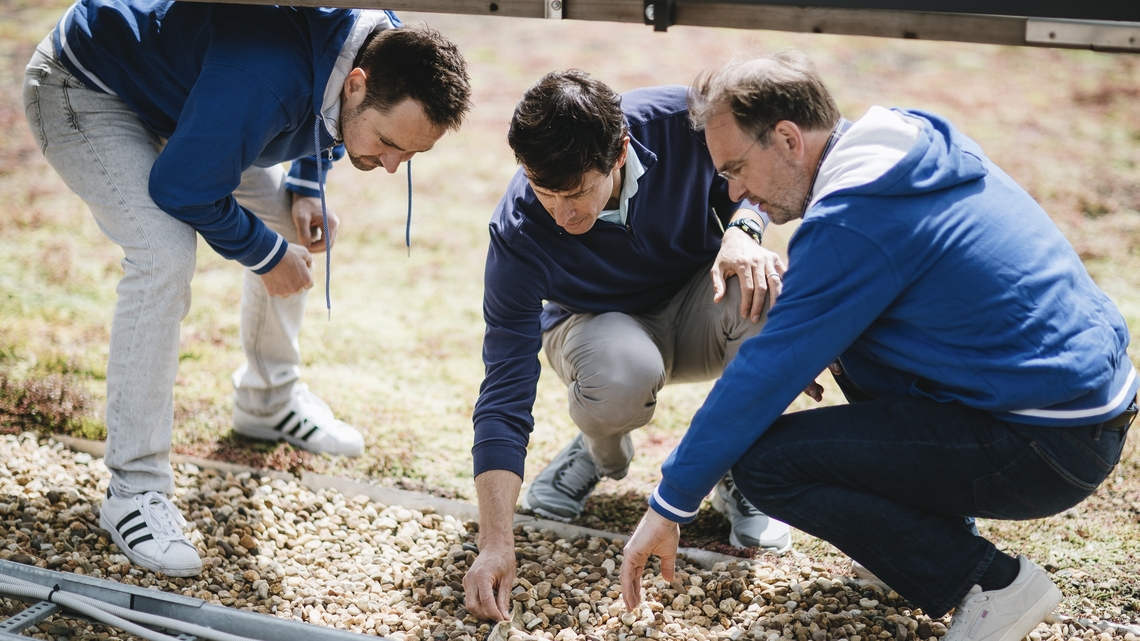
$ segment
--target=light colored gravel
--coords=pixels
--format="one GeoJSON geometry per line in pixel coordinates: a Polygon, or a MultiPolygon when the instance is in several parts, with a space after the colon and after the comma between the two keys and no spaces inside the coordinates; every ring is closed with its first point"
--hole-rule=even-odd
{"type": "MultiPolygon", "coordinates": [[[[172,579],[132,566],[97,526],[97,512],[109,475],[101,459],[26,436],[0,436],[0,558],[178,593],[214,603],[342,629],[412,641],[531,639],[627,641],[637,638],[664,639],[794,641],[935,641],[945,633],[947,620],[934,620],[913,611],[896,593],[827,572],[806,558],[789,556],[775,563],[719,563],[709,570],[682,564],[673,583],[662,581],[653,569],[643,582],[647,602],[636,612],[625,612],[618,590],[622,540],[591,537],[568,539],[526,525],[515,528],[520,576],[511,596],[517,605],[515,624],[497,629],[468,616],[463,606],[462,576],[476,555],[474,526],[426,509],[414,510],[344,496],[330,489],[313,492],[293,481],[178,466],[176,503],[192,524],[189,536],[206,560],[203,575],[193,579],[172,579]]],[[[1102,622],[1055,617],[1030,634],[1031,641],[1138,641],[1134,634],[1102,622]]],[[[55,617],[40,624],[38,638],[114,639],[113,631],[55,617]]],[[[0,599],[0,612],[8,616],[23,606],[0,599]]]]}

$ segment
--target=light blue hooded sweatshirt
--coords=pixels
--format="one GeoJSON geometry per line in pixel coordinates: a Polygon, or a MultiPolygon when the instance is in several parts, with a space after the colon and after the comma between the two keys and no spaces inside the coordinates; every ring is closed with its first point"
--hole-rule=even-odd
{"type": "Polygon", "coordinates": [[[1029,195],[984,156],[979,146],[943,119],[930,113],[875,108],[852,126],[826,158],[802,224],[790,240],[784,288],[762,332],[746,342],[695,416],[686,435],[662,467],[662,480],[650,500],[652,508],[671,521],[689,522],[712,487],[763,434],[802,390],[836,359],[856,386],[873,397],[901,395],[965,404],[1011,422],[1056,426],[1091,425],[1113,417],[1125,409],[1137,391],[1137,376],[1126,352],[1130,334],[1119,311],[1091,279],[1068,241],[1029,195]]]}

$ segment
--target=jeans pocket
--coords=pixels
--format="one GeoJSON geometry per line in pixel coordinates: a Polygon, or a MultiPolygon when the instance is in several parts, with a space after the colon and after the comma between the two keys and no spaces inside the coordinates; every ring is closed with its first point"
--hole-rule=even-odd
{"type": "Polygon", "coordinates": [[[40,96],[41,84],[47,73],[46,69],[29,65],[26,69],[22,93],[26,121],[41,152],[44,153],[46,149],[46,137],[43,127],[43,123],[40,105],[40,96]]]}
{"type": "Polygon", "coordinates": [[[998,472],[976,479],[973,484],[974,497],[979,517],[1017,520],[1039,518],[1055,514],[1075,505],[1092,493],[1100,483],[1092,484],[1075,477],[1031,440],[1021,453],[998,472]]]}

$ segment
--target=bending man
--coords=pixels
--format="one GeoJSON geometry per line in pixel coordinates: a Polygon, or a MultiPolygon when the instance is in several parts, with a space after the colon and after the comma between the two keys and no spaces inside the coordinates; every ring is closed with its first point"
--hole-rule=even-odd
{"type": "Polygon", "coordinates": [[[454,45],[429,28],[402,28],[390,12],[217,5],[183,2],[79,0],[41,44],[28,65],[24,88],[26,116],[42,152],[67,185],[88,204],[102,232],[124,250],[107,370],[107,464],[113,476],[101,512],[101,525],[132,562],[176,577],[198,574],[202,560],[180,530],[184,520],[167,497],[175,490],[169,459],[180,322],[189,310],[198,234],[221,255],[246,267],[241,308],[241,339],[247,362],[235,374],[234,430],[249,437],[286,440],[308,450],[353,456],[363,453],[364,439],[356,429],[334,418],[328,406],[299,382],[299,331],[311,278],[312,251],[321,251],[336,238],[337,218],[323,207],[321,176],[341,142],[356,168],[395,171],[401,162],[431,148],[446,131],[457,129],[469,105],[469,85],[464,61],[454,45]],[[279,163],[296,160],[287,175],[279,163]]]}

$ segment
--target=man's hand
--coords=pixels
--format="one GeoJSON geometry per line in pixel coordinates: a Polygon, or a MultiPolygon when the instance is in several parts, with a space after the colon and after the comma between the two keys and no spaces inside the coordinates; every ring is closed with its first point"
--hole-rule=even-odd
{"type": "Polygon", "coordinates": [[[514,508],[521,488],[521,478],[513,472],[505,470],[489,470],[479,474],[475,481],[479,507],[479,554],[464,578],[465,606],[469,612],[479,618],[505,622],[511,618],[510,593],[516,577],[513,525],[514,508]]]}
{"type": "Polygon", "coordinates": [[[510,603],[510,592],[515,580],[516,570],[516,560],[513,542],[508,546],[496,545],[481,546],[479,554],[472,566],[464,577],[465,605],[469,612],[479,618],[505,622],[511,618],[510,603]]]}
{"type": "Polygon", "coordinates": [[[628,611],[633,612],[641,602],[641,577],[650,555],[657,555],[661,562],[661,573],[664,579],[671,582],[674,577],[675,560],[679,541],[679,525],[662,517],[654,509],[649,509],[624,548],[620,576],[623,598],[628,611]]]}
{"type": "MultiPolygon", "coordinates": [[[[300,244],[304,246],[311,252],[322,252],[326,249],[323,237],[323,221],[320,198],[303,196],[293,193],[292,215],[300,244]]],[[[330,248],[335,241],[339,220],[334,212],[326,207],[328,215],[329,239],[330,248]]]]}
{"type": "Polygon", "coordinates": [[[306,248],[296,244],[289,244],[286,253],[274,268],[261,276],[270,296],[286,297],[296,294],[313,286],[311,270],[312,266],[312,255],[306,248]]]}
{"type": "Polygon", "coordinates": [[[759,322],[764,306],[766,295],[770,294],[773,305],[782,288],[782,276],[786,269],[778,255],[759,246],[753,238],[738,228],[730,228],[724,234],[721,248],[711,270],[714,288],[714,303],[719,303],[725,295],[727,278],[736,274],[741,292],[741,318],[750,318],[753,323],[759,322]]]}

